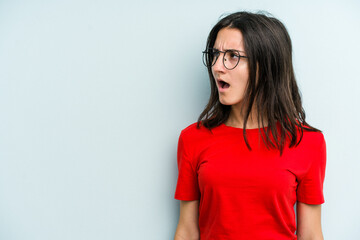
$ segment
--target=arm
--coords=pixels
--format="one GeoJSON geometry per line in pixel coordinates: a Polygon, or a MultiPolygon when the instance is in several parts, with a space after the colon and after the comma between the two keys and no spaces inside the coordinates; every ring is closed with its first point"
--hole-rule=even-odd
{"type": "Polygon", "coordinates": [[[200,235],[198,223],[198,218],[199,200],[187,201],[180,200],[180,215],[178,225],[176,231],[174,240],[198,240],[200,239],[200,235]]]}
{"type": "Polygon", "coordinates": [[[298,240],[324,240],[321,227],[321,204],[315,204],[317,205],[303,203],[301,202],[297,202],[297,233],[298,240]]]}

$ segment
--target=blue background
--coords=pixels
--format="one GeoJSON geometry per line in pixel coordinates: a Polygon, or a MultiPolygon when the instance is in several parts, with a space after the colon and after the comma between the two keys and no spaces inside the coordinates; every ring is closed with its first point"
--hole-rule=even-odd
{"type": "Polygon", "coordinates": [[[360,165],[358,120],[360,116],[359,102],[360,1],[172,1],[112,1],[108,0],[10,1],[1,0],[0,5],[0,239],[8,240],[119,239],[173,239],[179,214],[179,201],[173,198],[177,179],[176,151],[178,137],[181,130],[196,120],[208,100],[210,87],[206,70],[201,61],[201,55],[209,31],[222,14],[242,10],[266,10],[285,23],[292,39],[294,50],[294,65],[309,123],[323,130],[327,144],[327,166],[324,189],[325,203],[322,208],[322,223],[325,240],[354,239],[360,235],[359,220],[359,175],[360,165]]]}

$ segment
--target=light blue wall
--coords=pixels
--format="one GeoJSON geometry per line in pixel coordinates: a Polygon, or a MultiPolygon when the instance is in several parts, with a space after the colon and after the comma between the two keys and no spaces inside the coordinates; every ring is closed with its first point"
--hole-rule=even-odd
{"type": "Polygon", "coordinates": [[[328,162],[324,188],[325,200],[322,212],[324,237],[328,240],[353,239],[359,236],[359,175],[360,165],[358,120],[360,116],[359,78],[360,34],[359,1],[211,1],[112,1],[108,0],[10,1],[1,0],[0,5],[0,239],[9,240],[87,240],[138,239],[157,240],[173,238],[179,214],[179,201],[173,199],[177,176],[176,150],[179,131],[195,121],[207,102],[209,91],[206,69],[202,66],[201,55],[209,31],[221,14],[241,10],[267,10],[285,23],[293,40],[295,69],[309,123],[323,130],[327,141],[328,162]]]}

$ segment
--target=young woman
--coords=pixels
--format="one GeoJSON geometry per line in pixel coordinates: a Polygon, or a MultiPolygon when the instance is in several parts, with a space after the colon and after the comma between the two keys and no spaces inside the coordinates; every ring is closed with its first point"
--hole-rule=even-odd
{"type": "Polygon", "coordinates": [[[204,63],[207,67],[210,79],[211,91],[209,102],[197,121],[181,131],[178,143],[177,161],[179,173],[174,198],[180,200],[180,216],[175,235],[175,240],[199,239],[204,240],[258,240],[323,239],[321,224],[321,205],[324,201],[323,190],[326,162],[326,144],[322,132],[307,123],[292,65],[292,47],[290,38],[284,25],[278,19],[260,13],[236,12],[223,18],[214,26],[209,35],[203,57],[204,63]],[[294,210],[295,202],[297,207],[297,218],[294,210]]]}

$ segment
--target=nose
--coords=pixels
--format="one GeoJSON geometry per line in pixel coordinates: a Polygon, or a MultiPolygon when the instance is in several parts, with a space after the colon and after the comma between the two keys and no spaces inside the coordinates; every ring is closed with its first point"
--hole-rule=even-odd
{"type": "Polygon", "coordinates": [[[225,70],[225,68],[223,62],[223,56],[222,54],[224,53],[220,53],[217,59],[216,60],[215,64],[212,66],[212,70],[215,72],[224,72],[225,70]]]}

